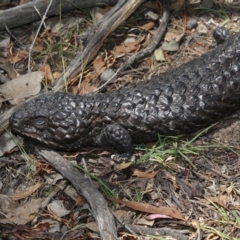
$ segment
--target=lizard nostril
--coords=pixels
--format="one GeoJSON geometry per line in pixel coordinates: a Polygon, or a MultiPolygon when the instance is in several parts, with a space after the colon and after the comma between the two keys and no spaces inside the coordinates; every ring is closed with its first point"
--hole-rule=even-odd
{"type": "Polygon", "coordinates": [[[19,120],[15,118],[14,117],[13,115],[12,118],[11,116],[9,123],[10,121],[10,125],[14,126],[18,126],[19,124],[19,120]]]}

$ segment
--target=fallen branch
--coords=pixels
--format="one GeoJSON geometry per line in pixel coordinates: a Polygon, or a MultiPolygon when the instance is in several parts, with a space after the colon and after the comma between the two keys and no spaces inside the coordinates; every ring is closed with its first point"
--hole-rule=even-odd
{"type": "Polygon", "coordinates": [[[114,219],[109,209],[106,201],[100,193],[90,182],[90,181],[85,178],[83,174],[71,165],[68,161],[55,151],[38,149],[39,148],[35,148],[37,153],[45,159],[52,167],[58,171],[67,179],[68,179],[77,191],[78,193],[82,194],[87,201],[91,207],[93,216],[97,222],[101,239],[106,240],[113,239],[117,239],[117,232],[114,219]]]}
{"type": "Polygon", "coordinates": [[[169,19],[169,1],[167,0],[161,0],[163,12],[161,24],[159,24],[159,26],[157,30],[155,35],[153,37],[150,44],[144,49],[131,56],[124,64],[121,68],[119,72],[119,74],[129,68],[133,63],[137,62],[147,56],[148,56],[153,53],[153,52],[159,44],[163,36],[166,31],[169,19]]]}
{"type": "MultiPolygon", "coordinates": [[[[13,28],[17,27],[34,22],[42,19],[41,18],[46,11],[49,1],[37,0],[39,1],[32,1],[28,3],[6,10],[0,13],[0,31],[5,30],[5,25],[9,28],[13,28]],[[38,12],[34,9],[37,8],[38,12]],[[40,14],[42,16],[39,16],[39,12],[40,14]]],[[[116,4],[118,0],[66,0],[62,1],[58,0],[54,0],[47,14],[48,18],[50,16],[59,15],[60,12],[65,12],[70,11],[76,9],[85,8],[89,8],[99,6],[111,6],[116,4]]]]}

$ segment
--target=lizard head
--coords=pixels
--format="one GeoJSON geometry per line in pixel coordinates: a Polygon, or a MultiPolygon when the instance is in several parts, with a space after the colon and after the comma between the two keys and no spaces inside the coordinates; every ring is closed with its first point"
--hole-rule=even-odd
{"type": "Polygon", "coordinates": [[[76,105],[75,97],[74,95],[59,92],[55,93],[50,93],[41,95],[26,103],[10,117],[10,126],[13,133],[33,142],[54,149],[69,151],[75,151],[88,142],[86,121],[84,121],[84,109],[81,108],[81,104],[76,105]]]}

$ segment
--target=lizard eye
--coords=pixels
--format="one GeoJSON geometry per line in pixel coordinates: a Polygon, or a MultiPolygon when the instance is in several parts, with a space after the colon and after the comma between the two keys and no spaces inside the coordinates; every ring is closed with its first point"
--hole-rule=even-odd
{"type": "Polygon", "coordinates": [[[35,121],[37,125],[41,125],[45,123],[43,122],[45,122],[43,118],[37,118],[39,119],[35,119],[37,120],[35,121]]]}

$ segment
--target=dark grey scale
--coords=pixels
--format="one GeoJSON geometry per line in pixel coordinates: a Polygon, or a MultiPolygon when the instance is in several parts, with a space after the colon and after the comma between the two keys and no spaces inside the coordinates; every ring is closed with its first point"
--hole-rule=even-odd
{"type": "MultiPolygon", "coordinates": [[[[155,94],[156,94],[160,95],[162,92],[160,84],[159,86],[157,79],[156,81],[157,77],[158,76],[153,76],[152,80],[147,80],[146,83],[150,83],[151,81],[151,84],[148,84],[148,89],[154,93],[155,94]]],[[[144,86],[141,86],[141,88],[144,88],[144,86]]]]}
{"type": "Polygon", "coordinates": [[[205,93],[209,92],[213,92],[213,87],[211,82],[209,82],[201,84],[201,91],[203,92],[207,92],[205,93]]]}
{"type": "Polygon", "coordinates": [[[161,105],[161,108],[164,109],[165,107],[169,107],[169,104],[173,103],[172,102],[172,97],[170,96],[164,95],[166,94],[161,94],[159,97],[157,105],[161,105]]]}
{"type": "Polygon", "coordinates": [[[184,92],[186,92],[188,87],[187,86],[184,82],[180,81],[178,81],[174,87],[174,92],[177,92],[175,93],[182,95],[186,93],[184,92]]]}
{"type": "MultiPolygon", "coordinates": [[[[195,72],[189,72],[188,77],[190,79],[196,79],[194,82],[195,85],[200,85],[201,84],[203,79],[202,78],[200,74],[199,75],[198,70],[193,71],[195,72]]],[[[185,87],[185,92],[186,90],[186,86],[184,83],[185,87]]]]}
{"type": "Polygon", "coordinates": [[[103,101],[99,103],[98,108],[98,109],[100,113],[104,113],[106,109],[108,106],[108,104],[104,101],[103,101]]]}
{"type": "Polygon", "coordinates": [[[171,112],[170,117],[174,119],[176,119],[184,113],[185,109],[184,107],[176,103],[172,104],[170,108],[171,108],[171,112]]]}
{"type": "Polygon", "coordinates": [[[149,124],[149,127],[151,132],[156,135],[155,126],[161,125],[160,124],[161,122],[158,117],[158,113],[157,113],[153,115],[149,115],[147,119],[147,121],[147,122],[146,123],[145,119],[144,122],[146,126],[148,121],[149,124]]]}
{"type": "Polygon", "coordinates": [[[153,89],[153,94],[158,97],[162,94],[162,89],[161,91],[160,87],[157,87],[159,88],[153,89]]]}
{"type": "Polygon", "coordinates": [[[123,111],[127,110],[126,111],[128,110],[131,111],[135,109],[136,105],[136,104],[131,101],[124,101],[122,104],[121,110],[123,111]]]}
{"type": "MultiPolygon", "coordinates": [[[[60,121],[65,119],[68,115],[68,113],[67,113],[62,110],[63,111],[60,110],[54,114],[53,119],[53,120],[60,121]]],[[[41,114],[41,109],[40,111],[40,115],[44,115],[43,116],[47,114],[41,114]]]]}
{"type": "Polygon", "coordinates": [[[138,115],[136,115],[133,111],[132,113],[129,117],[128,120],[131,124],[133,130],[137,130],[139,128],[142,118],[142,116],[138,115]]]}
{"type": "Polygon", "coordinates": [[[201,94],[201,89],[199,85],[191,85],[193,86],[189,87],[188,91],[191,95],[192,96],[197,96],[201,94]]]}
{"type": "Polygon", "coordinates": [[[50,139],[52,135],[52,132],[48,130],[44,130],[46,131],[43,131],[43,138],[46,139],[50,139]]]}
{"type": "Polygon", "coordinates": [[[79,115],[83,120],[88,114],[87,111],[85,109],[81,108],[77,108],[76,110],[78,111],[76,112],[78,116],[79,115]]]}
{"type": "Polygon", "coordinates": [[[126,110],[124,112],[122,109],[117,112],[117,113],[119,117],[117,120],[118,123],[124,124],[126,120],[127,121],[128,120],[131,114],[131,110],[124,109],[126,110]]]}
{"type": "Polygon", "coordinates": [[[116,96],[112,98],[112,101],[119,103],[121,103],[124,98],[124,94],[120,93],[120,91],[116,91],[116,96]]]}
{"type": "Polygon", "coordinates": [[[76,128],[73,126],[69,126],[69,127],[65,133],[64,131],[64,135],[69,134],[74,136],[76,132],[76,128]]]}
{"type": "Polygon", "coordinates": [[[121,104],[117,102],[110,102],[108,107],[107,110],[107,116],[114,120],[117,118],[118,118],[118,111],[121,107],[121,104]]]}
{"type": "Polygon", "coordinates": [[[174,90],[172,86],[168,85],[167,85],[163,91],[164,94],[168,96],[172,96],[174,94],[174,90]]]}
{"type": "MultiPolygon", "coordinates": [[[[235,62],[234,61],[231,65],[231,73],[232,75],[237,74],[239,74],[240,72],[240,66],[235,62]]],[[[240,59],[236,60],[239,61],[240,61],[240,59]]]]}
{"type": "Polygon", "coordinates": [[[145,103],[145,99],[143,99],[143,95],[139,90],[135,90],[132,94],[133,96],[132,101],[137,104],[144,104],[145,103]]]}
{"type": "Polygon", "coordinates": [[[55,133],[56,129],[56,124],[55,126],[53,125],[49,125],[48,131],[51,135],[55,133]]]}
{"type": "Polygon", "coordinates": [[[54,138],[55,137],[58,139],[59,138],[63,140],[64,135],[65,135],[69,132],[67,131],[68,129],[62,127],[58,127],[55,132],[54,138]]]}
{"type": "Polygon", "coordinates": [[[148,108],[148,105],[152,105],[155,106],[156,105],[159,98],[157,98],[159,97],[155,95],[151,93],[147,95],[144,95],[145,99],[145,103],[147,108],[148,108]]]}
{"type": "Polygon", "coordinates": [[[134,97],[132,93],[126,93],[125,96],[124,101],[123,99],[122,103],[127,103],[125,102],[129,103],[132,103],[133,101],[133,97],[134,97]]]}
{"type": "MultiPolygon", "coordinates": [[[[99,114],[99,110],[98,108],[94,108],[90,110],[89,113],[91,114],[85,114],[87,115],[83,114],[84,115],[79,114],[79,118],[80,116],[82,120],[83,120],[87,118],[90,120],[92,120],[92,121],[98,117],[100,113],[99,114]]],[[[83,111],[81,110],[83,109],[79,110],[80,113],[83,111]]],[[[84,111],[86,111],[85,109],[84,111]]]]}
{"type": "Polygon", "coordinates": [[[123,153],[131,155],[133,150],[132,147],[132,141],[129,132],[120,126],[116,124],[111,124],[113,125],[109,125],[101,131],[101,133],[92,141],[94,141],[94,145],[99,146],[97,145],[103,146],[101,145],[110,146],[112,145],[109,143],[112,143],[119,152],[123,152],[123,153]]]}
{"type": "Polygon", "coordinates": [[[69,113],[71,114],[68,113],[68,117],[65,119],[66,123],[67,121],[69,125],[76,126],[76,122],[77,114],[73,112],[69,113]]]}
{"type": "MultiPolygon", "coordinates": [[[[85,102],[83,101],[76,101],[77,105],[76,109],[85,109],[85,102]]],[[[94,102],[93,102],[94,104],[96,103],[94,102]]],[[[94,107],[95,107],[95,106],[94,105],[94,107]]]]}
{"type": "MultiPolygon", "coordinates": [[[[181,74],[181,72],[178,77],[178,82],[181,82],[185,84],[185,86],[189,86],[190,83],[191,85],[193,81],[192,80],[189,76],[188,73],[190,70],[188,69],[186,69],[184,73],[181,74]]],[[[185,91],[187,90],[186,88],[185,91]]]]}
{"type": "Polygon", "coordinates": [[[139,123],[141,124],[141,123],[143,119],[147,119],[148,115],[149,115],[149,111],[148,108],[143,108],[140,106],[139,108],[138,106],[134,109],[134,113],[133,116],[134,114],[137,118],[139,123]]]}
{"type": "Polygon", "coordinates": [[[85,103],[85,108],[90,109],[90,110],[94,108],[95,104],[94,106],[94,102],[89,102],[91,101],[85,103]]]}
{"type": "Polygon", "coordinates": [[[209,65],[208,67],[206,67],[202,69],[198,69],[198,72],[201,77],[201,78],[205,78],[207,75],[209,77],[209,81],[213,81],[214,79],[212,77],[212,70],[209,65]]]}
{"type": "MultiPolygon", "coordinates": [[[[223,84],[222,86],[221,82],[218,83],[214,82],[212,84],[212,89],[214,93],[219,95],[223,93],[224,89],[223,84]]],[[[220,99],[219,100],[220,102],[220,99]]]]}
{"type": "MultiPolygon", "coordinates": [[[[185,103],[187,99],[186,95],[178,94],[175,95],[174,93],[172,96],[174,104],[175,103],[177,103],[181,106],[185,103]]],[[[191,101],[193,100],[192,98],[191,101]]],[[[194,99],[194,96],[193,97],[194,99]]]]}

